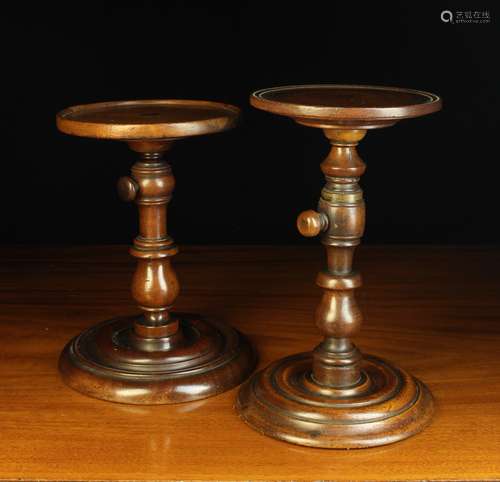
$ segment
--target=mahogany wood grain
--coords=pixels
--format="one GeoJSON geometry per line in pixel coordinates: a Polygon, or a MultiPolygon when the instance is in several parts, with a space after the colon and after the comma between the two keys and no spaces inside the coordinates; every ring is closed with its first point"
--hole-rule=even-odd
{"type": "Polygon", "coordinates": [[[58,129],[68,134],[78,136],[120,140],[180,138],[223,131],[234,126],[239,115],[239,109],[231,105],[208,101],[163,99],[158,100],[123,101],[105,102],[74,106],[61,111],[56,118],[58,129]]]}
{"type": "Polygon", "coordinates": [[[393,87],[358,85],[319,84],[315,85],[306,85],[284,86],[263,89],[253,93],[250,98],[251,105],[260,109],[277,114],[291,117],[301,124],[325,128],[352,124],[355,128],[362,129],[392,125],[398,120],[420,116],[439,111],[442,107],[442,101],[437,95],[427,92],[417,90],[393,87]]]}
{"type": "MultiPolygon", "coordinates": [[[[363,270],[364,284],[356,293],[365,318],[364,328],[354,340],[366,352],[386,357],[425,381],[435,396],[436,412],[431,425],[417,436],[392,445],[353,451],[334,451],[296,446],[262,436],[245,425],[232,410],[238,389],[201,401],[169,406],[136,406],[111,403],[83,396],[64,385],[56,369],[59,352],[66,340],[98,321],[120,312],[133,315],[137,309],[128,292],[135,261],[129,257],[127,247],[4,247],[0,267],[0,479],[87,480],[259,479],[278,480],[471,480],[500,479],[500,249],[494,247],[360,246],[355,262],[363,270]]],[[[322,339],[314,324],[314,310],[322,291],[313,283],[317,272],[324,264],[324,255],[317,245],[309,247],[185,247],[173,260],[184,288],[177,301],[178,310],[200,312],[221,319],[247,334],[259,349],[261,368],[280,357],[310,349],[322,339]]]]}

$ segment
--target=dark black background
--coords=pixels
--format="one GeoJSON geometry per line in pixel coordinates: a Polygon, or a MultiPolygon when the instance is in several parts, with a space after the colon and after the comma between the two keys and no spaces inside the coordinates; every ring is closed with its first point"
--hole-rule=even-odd
{"type": "Polygon", "coordinates": [[[427,90],[443,96],[444,111],[369,133],[358,149],[369,167],[361,182],[369,208],[365,242],[448,243],[496,243],[500,239],[498,217],[498,149],[499,75],[499,15],[494,6],[480,1],[456,2],[348,2],[344,1],[258,2],[137,2],[128,6],[106,3],[66,2],[48,7],[22,2],[6,22],[12,90],[4,92],[13,114],[15,157],[3,153],[1,242],[6,243],[129,243],[137,231],[135,206],[122,204],[115,194],[115,179],[127,173],[135,157],[123,143],[69,137],[55,130],[55,113],[67,106],[95,101],[152,98],[184,98],[216,100],[236,104],[244,111],[238,127],[232,131],[178,142],[170,154],[178,184],[169,211],[170,232],[180,243],[305,243],[294,228],[298,212],[315,207],[323,181],[318,165],[328,152],[328,143],[319,130],[295,125],[291,120],[250,108],[247,95],[258,88],[297,83],[346,83],[390,85],[427,90]],[[442,10],[490,11],[490,24],[446,24],[439,19],[442,10]]]}

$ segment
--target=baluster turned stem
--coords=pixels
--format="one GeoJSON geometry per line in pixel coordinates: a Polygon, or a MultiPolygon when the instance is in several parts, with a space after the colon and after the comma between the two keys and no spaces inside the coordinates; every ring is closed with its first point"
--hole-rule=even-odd
{"type": "Polygon", "coordinates": [[[320,198],[316,218],[323,220],[320,228],[312,232],[303,232],[304,220],[299,217],[298,225],[301,232],[306,235],[317,234],[322,231],[321,241],[327,251],[327,269],[318,273],[317,284],[325,290],[315,315],[316,324],[325,338],[313,352],[313,378],[318,384],[338,388],[355,385],[361,378],[360,370],[361,354],[349,338],[359,331],[362,320],[362,315],[357,305],[353,290],[361,285],[361,276],[352,269],[352,261],[355,248],[359,243],[364,230],[365,208],[361,190],[357,182],[365,169],[365,165],[357,153],[356,144],[364,137],[366,130],[350,130],[324,129],[325,133],[332,145],[331,150],[321,167],[327,181],[320,198]]]}
{"type": "Polygon", "coordinates": [[[132,166],[132,178],[122,178],[119,182],[119,191],[122,199],[134,199],[139,211],[139,235],[135,238],[133,246],[130,250],[131,255],[138,259],[138,264],[132,280],[132,294],[144,314],[134,323],[134,330],[137,335],[149,338],[156,338],[174,335],[178,330],[178,321],[171,319],[169,312],[179,291],[179,282],[169,259],[178,252],[172,238],[167,233],[167,205],[171,198],[175,182],[170,166],[163,158],[163,153],[172,146],[167,142],[136,142],[128,142],[131,149],[141,154],[140,160],[132,166]]]}

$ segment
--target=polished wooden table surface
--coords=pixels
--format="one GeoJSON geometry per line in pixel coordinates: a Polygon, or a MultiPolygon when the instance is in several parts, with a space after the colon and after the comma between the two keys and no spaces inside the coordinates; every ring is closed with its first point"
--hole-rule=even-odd
{"type": "MultiPolygon", "coordinates": [[[[0,443],[0,479],[45,480],[293,479],[368,480],[471,480],[500,479],[500,249],[487,247],[361,246],[356,261],[366,282],[357,295],[366,319],[361,335],[355,340],[362,351],[388,358],[426,382],[436,398],[437,410],[433,423],[421,434],[396,444],[378,448],[346,451],[298,447],[259,435],[238,419],[233,409],[236,389],[207,400],[172,406],[129,406],[91,399],[74,392],[60,381],[56,363],[65,341],[93,323],[118,314],[136,313],[128,291],[134,264],[123,245],[102,247],[32,247],[4,248],[0,266],[0,443]]],[[[313,309],[321,293],[313,281],[323,262],[321,248],[292,247],[183,247],[175,262],[183,287],[176,309],[200,312],[228,322],[249,335],[259,350],[261,366],[288,354],[308,349],[320,340],[312,326],[313,309]]]]}

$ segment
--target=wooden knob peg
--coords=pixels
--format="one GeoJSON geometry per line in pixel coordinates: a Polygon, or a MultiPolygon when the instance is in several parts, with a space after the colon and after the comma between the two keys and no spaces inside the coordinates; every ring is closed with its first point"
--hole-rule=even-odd
{"type": "Polygon", "coordinates": [[[298,230],[303,236],[308,237],[312,237],[316,236],[327,229],[328,225],[328,219],[325,214],[317,212],[313,210],[308,210],[303,212],[298,216],[297,221],[297,226],[298,230]]]}
{"type": "Polygon", "coordinates": [[[124,176],[118,179],[117,186],[118,195],[122,201],[127,202],[131,202],[136,198],[139,188],[138,184],[133,179],[128,176],[124,176]]]}

